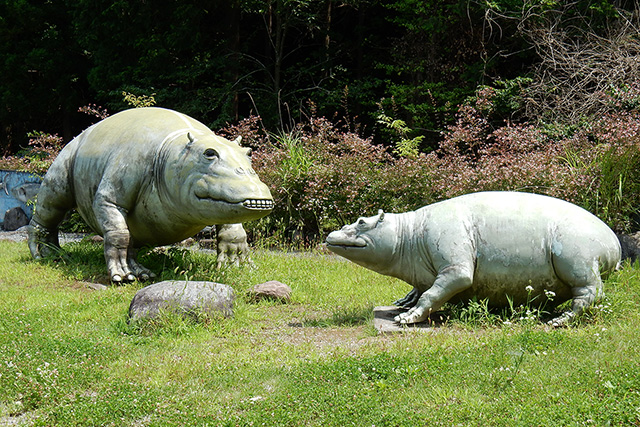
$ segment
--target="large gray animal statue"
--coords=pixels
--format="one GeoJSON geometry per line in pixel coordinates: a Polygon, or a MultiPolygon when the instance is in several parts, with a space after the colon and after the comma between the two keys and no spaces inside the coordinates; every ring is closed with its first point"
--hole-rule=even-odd
{"type": "Polygon", "coordinates": [[[545,291],[555,293],[554,305],[572,299],[572,310],[551,321],[555,327],[565,324],[604,294],[601,274],[609,273],[617,267],[621,256],[620,244],[612,230],[595,216],[579,207],[561,200],[541,195],[512,192],[482,192],[465,195],[430,205],[409,213],[393,214],[380,212],[376,216],[361,219],[330,234],[326,241],[330,250],[358,264],[382,274],[398,278],[412,284],[413,290],[395,304],[410,309],[394,318],[400,324],[409,324],[423,321],[446,302],[468,301],[474,297],[487,300],[491,306],[506,307],[510,298],[515,305],[525,304],[535,298],[540,302],[545,296],[545,291]]]}
{"type": "Polygon", "coordinates": [[[109,117],[88,128],[64,147],[46,174],[37,198],[36,210],[29,228],[29,248],[34,258],[39,258],[58,246],[58,226],[67,211],[75,207],[91,228],[104,237],[104,253],[111,281],[118,282],[154,277],[151,272],[136,261],[136,248],[145,245],[163,245],[180,241],[195,234],[207,225],[243,222],[260,218],[268,214],[273,208],[273,200],[268,188],[257,176],[250,163],[249,149],[240,147],[239,140],[229,141],[215,134],[203,124],[181,113],[161,108],[138,108],[124,111],[109,117]]]}

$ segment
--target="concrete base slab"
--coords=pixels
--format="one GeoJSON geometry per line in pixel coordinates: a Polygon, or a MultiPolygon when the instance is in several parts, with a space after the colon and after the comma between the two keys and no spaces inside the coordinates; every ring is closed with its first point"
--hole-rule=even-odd
{"type": "Polygon", "coordinates": [[[374,327],[379,334],[384,334],[404,332],[428,332],[433,331],[433,327],[428,322],[424,322],[416,324],[404,325],[399,324],[394,321],[394,317],[403,312],[406,311],[396,306],[378,306],[373,309],[374,317],[374,327]]]}
{"type": "Polygon", "coordinates": [[[99,283],[85,282],[85,284],[88,288],[96,290],[104,290],[108,289],[108,286],[104,285],[99,283]]]}

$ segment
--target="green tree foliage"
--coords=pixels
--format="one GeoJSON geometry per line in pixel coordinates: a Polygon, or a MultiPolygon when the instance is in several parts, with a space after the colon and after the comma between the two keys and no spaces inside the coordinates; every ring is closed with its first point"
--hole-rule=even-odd
{"type": "Polygon", "coordinates": [[[354,131],[358,122],[376,139],[391,142],[394,130],[376,122],[380,113],[401,121],[412,131],[410,139],[423,136],[419,151],[434,149],[442,138],[441,130],[455,121],[456,108],[480,86],[525,77],[539,57],[528,30],[543,22],[555,22],[573,38],[577,28],[603,35],[620,20],[619,8],[634,10],[634,4],[601,0],[577,0],[569,5],[552,0],[436,0],[130,0],[6,0],[0,4],[0,97],[1,147],[10,154],[27,143],[26,133],[34,129],[61,134],[67,141],[89,123],[77,108],[95,102],[114,112],[127,108],[121,92],[154,97],[158,105],[182,111],[216,127],[259,113],[267,128],[288,130],[312,114],[310,100],[317,115],[343,118],[354,131]],[[561,20],[550,20],[558,10],[563,12],[561,20]]]}
{"type": "Polygon", "coordinates": [[[27,133],[35,127],[63,133],[67,139],[71,134],[70,117],[82,102],[82,94],[86,88],[84,84],[88,64],[85,57],[75,41],[69,16],[61,2],[22,0],[7,0],[0,2],[0,75],[2,79],[0,85],[0,153],[11,153],[26,143],[27,133]]]}
{"type": "Polygon", "coordinates": [[[203,118],[228,96],[229,84],[224,65],[228,51],[225,46],[228,29],[227,20],[223,19],[228,8],[221,2],[217,5],[194,1],[161,0],[152,2],[138,1],[75,0],[67,2],[70,13],[73,18],[74,31],[92,64],[88,80],[98,99],[112,110],[120,110],[127,107],[121,96],[122,91],[149,96],[154,93],[161,104],[203,118]]]}

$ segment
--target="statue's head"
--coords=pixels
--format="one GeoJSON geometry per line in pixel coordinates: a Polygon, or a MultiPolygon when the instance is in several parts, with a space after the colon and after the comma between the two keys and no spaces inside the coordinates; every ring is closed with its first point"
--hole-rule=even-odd
{"type": "Polygon", "coordinates": [[[377,271],[385,270],[396,249],[397,243],[397,233],[394,214],[386,214],[380,209],[377,215],[367,218],[361,217],[354,223],[343,227],[339,230],[330,233],[326,240],[327,248],[333,252],[367,268],[377,271]]]}
{"type": "Polygon", "coordinates": [[[207,224],[237,223],[258,219],[268,214],[273,209],[273,200],[269,189],[258,177],[251,164],[250,149],[240,146],[240,136],[233,142],[212,133],[193,130],[176,137],[162,148],[159,158],[162,165],[156,171],[156,178],[161,189],[162,198],[169,199],[182,210],[180,216],[207,224]]]}

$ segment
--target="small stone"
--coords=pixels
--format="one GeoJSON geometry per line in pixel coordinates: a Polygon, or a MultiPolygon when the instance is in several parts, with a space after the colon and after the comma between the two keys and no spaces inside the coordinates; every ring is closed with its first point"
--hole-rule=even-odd
{"type": "Polygon", "coordinates": [[[183,240],[174,244],[177,246],[183,247],[187,248],[195,245],[196,244],[196,240],[193,238],[188,238],[184,240],[183,240]]]}
{"type": "Polygon", "coordinates": [[[214,239],[207,238],[203,238],[198,241],[199,244],[201,248],[208,249],[216,249],[217,245],[216,240],[214,239]]]}
{"type": "Polygon", "coordinates": [[[227,285],[213,282],[197,281],[164,281],[147,286],[136,293],[130,305],[129,315],[132,320],[155,317],[163,310],[170,310],[182,314],[192,316],[200,314],[221,315],[227,318],[233,316],[233,303],[235,299],[235,294],[232,288],[227,285]]]}
{"type": "Polygon", "coordinates": [[[253,299],[257,300],[266,299],[271,299],[286,302],[290,301],[290,297],[292,290],[288,285],[277,281],[269,281],[264,283],[255,285],[249,292],[253,299]]]}
{"type": "Polygon", "coordinates": [[[98,290],[100,290],[99,291],[108,289],[108,286],[104,285],[104,284],[89,282],[85,282],[86,286],[91,289],[98,290]]]}
{"type": "Polygon", "coordinates": [[[14,231],[24,226],[29,224],[29,219],[24,211],[21,207],[15,207],[6,211],[4,216],[4,220],[3,227],[5,231],[14,231]]]}

